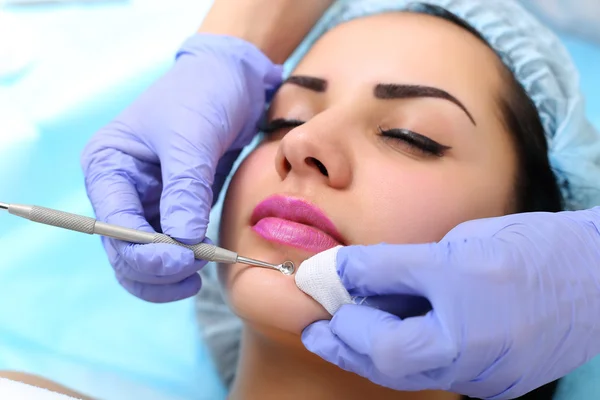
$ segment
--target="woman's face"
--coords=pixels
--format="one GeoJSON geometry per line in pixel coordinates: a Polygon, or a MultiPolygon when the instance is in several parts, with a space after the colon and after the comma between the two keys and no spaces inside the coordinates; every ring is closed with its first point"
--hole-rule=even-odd
{"type": "MultiPolygon", "coordinates": [[[[269,112],[273,131],[245,160],[233,178],[224,205],[221,229],[221,245],[242,255],[275,263],[291,260],[297,265],[314,254],[339,244],[418,243],[439,241],[453,227],[468,220],[511,213],[517,162],[510,136],[503,128],[495,100],[501,88],[500,62],[489,48],[465,30],[440,18],[413,13],[390,13],[355,20],[336,27],[317,42],[276,95],[269,112]]],[[[323,308],[297,288],[292,277],[271,270],[236,265],[219,269],[229,303],[235,312],[253,326],[298,333],[311,322],[329,317],[323,308]]]]}

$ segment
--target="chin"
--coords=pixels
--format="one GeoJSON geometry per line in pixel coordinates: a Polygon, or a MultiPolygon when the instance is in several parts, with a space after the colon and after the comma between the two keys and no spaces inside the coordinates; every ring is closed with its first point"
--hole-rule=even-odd
{"type": "MultiPolygon", "coordinates": [[[[330,319],[330,315],[323,307],[297,288],[293,275],[287,276],[278,271],[239,264],[219,267],[219,278],[224,290],[226,300],[233,311],[237,315],[249,325],[261,328],[299,335],[306,326],[318,320],[330,319]]],[[[236,236],[235,243],[224,243],[225,247],[231,249],[244,256],[277,264],[287,260],[293,261],[296,268],[306,259],[313,255],[305,251],[267,241],[256,234],[249,227],[236,236]]]]}

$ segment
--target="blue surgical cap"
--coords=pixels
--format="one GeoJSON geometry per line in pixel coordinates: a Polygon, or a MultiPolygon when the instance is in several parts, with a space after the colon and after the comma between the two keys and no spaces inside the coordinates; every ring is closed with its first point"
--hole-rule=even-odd
{"type": "Polygon", "coordinates": [[[318,39],[329,30],[342,23],[358,18],[386,12],[405,11],[430,12],[424,4],[439,6],[461,18],[481,34],[524,88],[536,106],[543,125],[549,148],[549,158],[565,200],[566,209],[572,210],[592,207],[600,204],[600,134],[585,117],[584,100],[579,87],[579,75],[566,49],[555,34],[538,22],[533,16],[514,0],[426,0],[421,2],[404,0],[338,0],[328,10],[284,65],[286,75],[290,73],[318,39]]]}

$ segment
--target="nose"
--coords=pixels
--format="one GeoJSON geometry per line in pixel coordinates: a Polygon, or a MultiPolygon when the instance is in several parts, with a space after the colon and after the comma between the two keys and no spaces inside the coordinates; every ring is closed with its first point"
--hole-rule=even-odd
{"type": "Polygon", "coordinates": [[[333,188],[342,189],[350,185],[352,178],[352,171],[349,153],[346,149],[347,143],[343,142],[336,132],[326,128],[316,118],[288,132],[281,140],[275,161],[277,171],[282,180],[292,175],[308,179],[315,179],[320,180],[333,188]]]}

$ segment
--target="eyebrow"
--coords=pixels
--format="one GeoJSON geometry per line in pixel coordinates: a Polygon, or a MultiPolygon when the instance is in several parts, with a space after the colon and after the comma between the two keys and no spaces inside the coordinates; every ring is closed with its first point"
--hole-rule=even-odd
{"type": "Polygon", "coordinates": [[[399,99],[412,98],[429,97],[447,100],[455,104],[462,109],[474,125],[477,125],[471,114],[465,106],[456,98],[447,92],[441,89],[433,87],[419,85],[397,84],[377,84],[374,89],[374,97],[381,99],[399,99]]]}
{"type": "MultiPolygon", "coordinates": [[[[447,92],[438,88],[420,85],[398,84],[377,84],[374,89],[374,96],[379,99],[395,99],[418,98],[427,97],[444,99],[453,103],[463,110],[472,123],[476,126],[476,122],[471,114],[465,106],[458,99],[447,92]]],[[[296,75],[287,78],[282,84],[293,84],[310,90],[316,92],[321,93],[326,91],[328,82],[324,79],[310,76],[296,75]]]]}
{"type": "Polygon", "coordinates": [[[307,76],[298,75],[289,77],[281,84],[293,84],[319,93],[327,91],[327,81],[324,79],[315,77],[307,76]]]}

